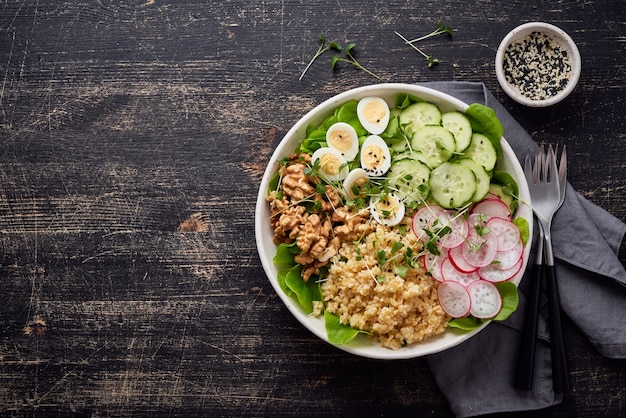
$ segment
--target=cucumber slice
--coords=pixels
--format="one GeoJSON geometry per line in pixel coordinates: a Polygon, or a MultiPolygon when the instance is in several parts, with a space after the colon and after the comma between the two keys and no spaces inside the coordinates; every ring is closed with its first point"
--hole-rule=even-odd
{"type": "Polygon", "coordinates": [[[396,142],[390,145],[389,148],[393,150],[394,152],[399,153],[403,153],[408,152],[408,145],[407,140],[401,140],[403,141],[396,142]]]}
{"type": "Polygon", "coordinates": [[[427,199],[430,193],[429,181],[431,170],[427,165],[417,160],[409,158],[405,158],[393,163],[388,172],[387,177],[389,186],[401,200],[405,201],[406,205],[411,206],[412,202],[422,203],[427,199]]]}
{"type": "Polygon", "coordinates": [[[426,125],[441,125],[441,111],[436,105],[426,102],[420,102],[409,105],[400,114],[400,122],[401,126],[404,126],[405,134],[410,138],[417,130],[426,125]]]}
{"type": "Polygon", "coordinates": [[[392,160],[397,161],[405,159],[409,159],[416,160],[427,165],[428,165],[428,162],[426,158],[422,152],[418,150],[410,150],[406,149],[408,150],[395,154],[392,160]]]}
{"type": "Polygon", "coordinates": [[[491,179],[489,174],[482,165],[470,159],[462,159],[457,162],[469,168],[474,174],[476,178],[476,190],[471,200],[473,202],[478,202],[482,200],[487,194],[490,190],[490,183],[491,179]]]}
{"type": "Polygon", "coordinates": [[[463,152],[469,147],[472,135],[472,129],[470,121],[465,115],[457,111],[453,111],[442,114],[442,126],[453,134],[456,144],[456,152],[463,152]]]}
{"type": "Polygon", "coordinates": [[[476,178],[472,170],[466,166],[457,162],[445,162],[436,168],[431,172],[430,181],[431,195],[438,204],[446,209],[461,208],[470,201],[476,192],[476,178]]]}
{"type": "Polygon", "coordinates": [[[427,125],[420,128],[411,138],[411,146],[413,150],[420,151],[424,156],[428,165],[433,168],[438,166],[452,157],[456,147],[455,141],[452,133],[441,126],[435,125],[427,125]]]}
{"type": "Polygon", "coordinates": [[[497,161],[497,153],[495,148],[489,138],[482,134],[478,133],[474,133],[472,136],[470,145],[464,153],[463,155],[479,163],[489,172],[493,170],[497,161]]]}

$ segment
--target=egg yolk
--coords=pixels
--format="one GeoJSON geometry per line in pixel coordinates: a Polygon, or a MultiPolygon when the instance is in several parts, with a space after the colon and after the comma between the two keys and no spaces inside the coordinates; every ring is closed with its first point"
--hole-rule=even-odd
{"type": "Polygon", "coordinates": [[[328,154],[324,154],[320,159],[320,167],[323,172],[328,175],[337,175],[340,169],[341,163],[335,156],[328,154]]]}
{"type": "Polygon", "coordinates": [[[329,140],[334,146],[337,150],[341,151],[345,151],[349,150],[352,144],[352,140],[350,134],[344,130],[336,129],[331,132],[329,136],[329,140]]]}
{"type": "Polygon", "coordinates": [[[374,101],[369,101],[363,108],[363,112],[362,114],[367,121],[371,123],[378,123],[384,118],[386,113],[386,109],[380,102],[374,101]]]}
{"type": "Polygon", "coordinates": [[[379,146],[375,145],[369,145],[362,151],[363,159],[364,164],[369,168],[373,169],[379,167],[383,162],[385,158],[383,150],[379,146]]]}
{"type": "Polygon", "coordinates": [[[376,203],[376,208],[377,212],[384,216],[389,217],[393,217],[397,211],[398,207],[396,202],[392,200],[387,198],[376,203]]]}

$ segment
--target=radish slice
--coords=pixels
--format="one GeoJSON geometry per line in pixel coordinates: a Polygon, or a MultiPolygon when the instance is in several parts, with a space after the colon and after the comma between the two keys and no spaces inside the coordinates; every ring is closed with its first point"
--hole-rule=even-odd
{"type": "Polygon", "coordinates": [[[481,279],[489,281],[493,283],[501,282],[509,280],[513,278],[520,271],[523,264],[523,258],[520,256],[517,262],[511,267],[507,269],[499,269],[496,265],[492,264],[478,269],[477,273],[481,279]]]}
{"type": "Polygon", "coordinates": [[[434,279],[441,282],[444,280],[441,273],[441,266],[443,261],[448,258],[448,251],[445,249],[441,249],[440,255],[435,255],[429,252],[424,255],[424,266],[425,270],[431,274],[434,279]]]}
{"type": "Polygon", "coordinates": [[[413,217],[412,222],[412,227],[413,231],[417,238],[423,241],[426,241],[430,238],[426,232],[426,230],[431,231],[431,226],[430,222],[436,214],[444,210],[442,207],[435,205],[430,206],[426,205],[418,210],[413,217]]]}
{"type": "Polygon", "coordinates": [[[444,281],[438,285],[437,292],[440,305],[445,312],[445,313],[454,318],[466,317],[470,311],[471,305],[471,300],[469,292],[464,286],[457,282],[453,281],[444,281]]]}
{"type": "Polygon", "coordinates": [[[468,222],[461,216],[449,211],[443,211],[436,215],[437,219],[433,223],[433,228],[436,230],[442,227],[450,227],[451,231],[440,238],[439,242],[440,246],[447,248],[453,248],[462,244],[467,237],[469,226],[468,222]]]}
{"type": "Polygon", "coordinates": [[[495,317],[499,312],[502,306],[502,298],[495,285],[489,281],[479,280],[470,284],[467,289],[471,299],[471,307],[470,312],[474,317],[483,319],[495,317]]]}
{"type": "Polygon", "coordinates": [[[471,283],[480,279],[480,277],[476,271],[468,273],[463,272],[457,269],[448,257],[441,264],[441,275],[445,281],[454,281],[459,283],[466,287],[471,283]]]}
{"type": "Polygon", "coordinates": [[[512,216],[509,206],[500,199],[498,198],[486,198],[476,204],[472,209],[472,213],[484,214],[491,218],[492,217],[496,217],[510,220],[512,216]]]}
{"type": "Polygon", "coordinates": [[[468,263],[463,256],[463,245],[453,248],[449,249],[448,254],[449,258],[451,262],[456,268],[458,270],[464,273],[470,273],[475,271],[479,268],[468,263]]]}
{"type": "Polygon", "coordinates": [[[481,235],[474,229],[470,229],[467,240],[462,245],[462,253],[463,257],[467,263],[478,268],[489,265],[493,260],[496,255],[498,247],[498,239],[496,235],[488,232],[481,235]]]}
{"type": "Polygon", "coordinates": [[[496,268],[503,270],[506,270],[512,267],[519,259],[522,255],[524,249],[522,240],[519,238],[514,247],[509,250],[505,251],[497,251],[491,264],[496,268]]]}
{"type": "Polygon", "coordinates": [[[498,237],[498,251],[509,251],[515,247],[520,239],[520,232],[518,226],[511,221],[497,217],[489,219],[486,225],[488,229],[498,237]]]}

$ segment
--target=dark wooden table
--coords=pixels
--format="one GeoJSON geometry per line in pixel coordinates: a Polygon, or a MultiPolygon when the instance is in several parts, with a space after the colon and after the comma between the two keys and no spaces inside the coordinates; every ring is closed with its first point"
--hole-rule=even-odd
{"type": "MultiPolygon", "coordinates": [[[[91,0],[28,1],[8,0],[0,4],[0,362],[0,416],[236,416],[240,415],[349,416],[448,416],[452,414],[423,359],[387,362],[350,356],[316,339],[291,316],[273,291],[261,267],[254,241],[254,202],[262,173],[274,147],[297,119],[321,101],[343,90],[379,81],[345,64],[332,72],[329,53],[316,61],[300,82],[300,74],[318,46],[318,32],[344,45],[355,41],[358,60],[389,82],[460,80],[484,82],[536,140],[568,145],[571,182],[578,192],[626,221],[625,33],[626,7],[622,0],[416,2],[391,0],[368,3],[356,1],[231,1],[91,0]],[[513,27],[530,20],[548,21],[564,28],[577,42],[584,62],[578,89],[565,102],[548,109],[527,109],[508,99],[495,81],[494,54],[501,38],[513,27]],[[393,33],[414,37],[430,32],[440,20],[456,29],[454,38],[436,37],[421,44],[441,61],[432,68],[393,33]]],[[[603,358],[567,318],[565,327],[573,387],[560,406],[512,416],[626,416],[626,362],[603,358]]]]}

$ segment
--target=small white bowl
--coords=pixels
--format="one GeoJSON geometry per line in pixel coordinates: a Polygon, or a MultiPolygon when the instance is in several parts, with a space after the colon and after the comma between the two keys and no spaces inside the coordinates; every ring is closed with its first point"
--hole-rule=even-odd
{"type": "MultiPolygon", "coordinates": [[[[529,22],[515,28],[504,37],[497,50],[495,67],[497,78],[502,88],[512,99],[521,104],[532,107],[546,107],[558,103],[568,96],[574,89],[579,79],[581,70],[581,58],[577,46],[568,34],[556,26],[541,22],[529,22]],[[569,71],[560,71],[559,66],[562,62],[562,57],[552,51],[537,53],[526,51],[514,51],[509,49],[513,43],[529,36],[535,31],[550,38],[553,46],[565,52],[570,62],[571,67],[569,71]],[[513,67],[522,74],[526,70],[533,72],[538,71],[535,65],[541,65],[543,70],[541,74],[552,82],[560,80],[567,81],[557,88],[558,94],[548,94],[542,85],[531,88],[523,85],[523,77],[519,74],[513,75],[505,69],[505,58],[518,54],[519,59],[513,67]],[[521,81],[515,84],[515,80],[521,81]]],[[[531,77],[530,81],[536,81],[537,77],[531,77]]]]}
{"type": "MultiPolygon", "coordinates": [[[[297,320],[319,338],[329,343],[324,320],[308,315],[293,298],[286,295],[281,289],[277,278],[278,270],[273,261],[277,248],[273,241],[274,232],[270,226],[270,209],[266,199],[271,179],[279,167],[281,159],[293,153],[294,149],[305,139],[307,127],[311,125],[318,125],[328,117],[338,107],[348,101],[370,96],[382,97],[390,106],[394,106],[394,96],[400,93],[406,93],[439,106],[442,111],[460,110],[465,111],[469,105],[456,98],[436,90],[412,84],[380,84],[360,87],[341,93],[324,101],[306,114],[288,131],[275,150],[269,162],[260,185],[255,210],[255,232],[257,248],[262,265],[271,284],[284,304],[297,320]]],[[[364,357],[383,359],[402,359],[413,358],[439,352],[459,344],[475,335],[487,326],[490,322],[486,322],[477,329],[467,332],[449,329],[444,333],[420,343],[415,343],[397,350],[388,349],[364,337],[359,337],[347,344],[336,347],[347,352],[364,357]]],[[[508,172],[516,181],[519,187],[520,201],[530,202],[528,185],[517,157],[505,139],[501,138],[502,153],[499,169],[508,172]]],[[[523,217],[530,221],[530,236],[532,236],[532,211],[529,205],[519,205],[515,216],[523,217]]],[[[521,279],[527,263],[532,240],[528,240],[524,253],[524,262],[521,270],[511,281],[517,285],[521,279]]]]}

